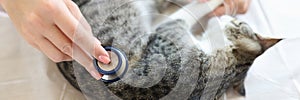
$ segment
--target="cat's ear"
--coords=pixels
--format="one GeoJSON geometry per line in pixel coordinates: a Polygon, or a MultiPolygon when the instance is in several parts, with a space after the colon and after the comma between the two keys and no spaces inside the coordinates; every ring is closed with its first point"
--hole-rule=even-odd
{"type": "Polygon", "coordinates": [[[263,51],[264,51],[271,47],[283,39],[274,38],[262,37],[261,35],[257,34],[255,34],[257,38],[258,39],[260,44],[262,47],[263,51]]]}

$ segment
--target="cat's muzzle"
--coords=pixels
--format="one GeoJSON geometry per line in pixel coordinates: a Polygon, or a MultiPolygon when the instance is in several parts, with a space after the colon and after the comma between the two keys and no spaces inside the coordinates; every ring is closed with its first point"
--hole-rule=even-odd
{"type": "Polygon", "coordinates": [[[115,82],[119,80],[124,76],[128,69],[128,61],[126,55],[120,50],[116,48],[108,46],[104,47],[108,53],[109,53],[111,61],[109,64],[104,64],[100,62],[96,59],[93,60],[93,63],[95,67],[98,71],[99,73],[103,74],[103,78],[102,76],[101,80],[106,83],[110,83],[115,82]]]}

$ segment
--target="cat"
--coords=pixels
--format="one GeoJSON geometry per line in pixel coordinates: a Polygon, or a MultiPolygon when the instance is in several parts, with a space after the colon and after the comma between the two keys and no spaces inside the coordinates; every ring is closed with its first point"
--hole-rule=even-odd
{"type": "Polygon", "coordinates": [[[205,52],[201,46],[192,38],[190,29],[194,22],[187,18],[182,17],[180,13],[175,13],[159,23],[153,26],[153,15],[159,13],[164,9],[166,1],[156,0],[74,0],[92,28],[93,34],[101,41],[103,46],[112,46],[118,48],[126,54],[129,64],[129,70],[121,80],[111,83],[105,83],[95,80],[80,64],[75,61],[71,62],[62,62],[57,65],[65,77],[86,96],[87,99],[98,100],[123,99],[128,100],[147,99],[173,99],[180,100],[184,99],[195,100],[219,100],[229,87],[235,86],[237,87],[242,85],[247,72],[254,60],[266,50],[281,40],[279,39],[270,39],[262,37],[251,30],[251,28],[244,22],[234,20],[224,28],[224,33],[230,44],[220,49],[214,50],[210,53],[205,52]]]}

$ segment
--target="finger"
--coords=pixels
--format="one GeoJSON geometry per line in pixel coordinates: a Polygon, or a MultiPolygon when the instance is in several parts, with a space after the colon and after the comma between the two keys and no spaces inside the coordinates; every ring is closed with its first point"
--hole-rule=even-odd
{"type": "Polygon", "coordinates": [[[216,8],[213,12],[208,15],[210,17],[217,16],[221,16],[225,14],[226,12],[225,7],[223,6],[219,6],[221,7],[216,8]]]}
{"type": "Polygon", "coordinates": [[[56,27],[58,26],[53,25],[49,25],[48,27],[47,25],[48,29],[47,31],[43,33],[44,37],[46,38],[63,53],[69,55],[67,56],[73,57],[73,54],[72,41],[59,30],[60,29],[56,27]]]}
{"type": "Polygon", "coordinates": [[[55,25],[49,27],[51,28],[47,31],[49,32],[43,35],[63,53],[68,55],[69,56],[73,58],[78,62],[84,66],[87,71],[96,79],[98,80],[102,77],[101,76],[93,66],[92,59],[91,57],[87,56],[87,54],[76,46],[76,44],[72,44],[72,41],[63,34],[55,25]]]}
{"type": "Polygon", "coordinates": [[[19,28],[20,34],[27,42],[29,44],[35,48],[40,50],[37,44],[36,45],[36,40],[37,38],[41,38],[44,37],[40,34],[35,34],[37,33],[41,33],[44,31],[40,31],[44,28],[43,27],[44,24],[39,23],[42,21],[37,15],[32,14],[30,17],[30,20],[28,17],[26,21],[25,19],[24,22],[18,26],[16,26],[21,28],[19,28]]]}
{"type": "Polygon", "coordinates": [[[216,15],[217,16],[221,16],[225,14],[226,12],[226,10],[224,6],[222,6],[218,7],[218,8],[214,10],[214,12],[216,15]]]}
{"type": "Polygon", "coordinates": [[[70,0],[63,0],[66,6],[73,16],[77,19],[81,18],[82,16],[80,12],[78,12],[79,10],[78,6],[72,1],[70,0]]]}
{"type": "Polygon", "coordinates": [[[69,0],[64,0],[65,3],[68,8],[68,9],[74,17],[78,20],[79,20],[79,24],[80,23],[86,28],[84,29],[88,29],[91,30],[90,26],[87,21],[86,21],[81,13],[79,8],[78,7],[73,1],[69,0]]]}
{"type": "Polygon", "coordinates": [[[45,38],[44,37],[42,33],[44,33],[48,31],[44,29],[48,29],[50,28],[46,27],[47,25],[47,24],[43,22],[43,21],[39,16],[35,15],[36,16],[31,16],[30,20],[29,20],[26,22],[27,26],[23,26],[22,31],[23,34],[21,34],[27,42],[35,48],[36,48],[41,51],[53,61],[55,62],[68,61],[72,60],[70,56],[66,55],[59,50],[49,41],[45,38]],[[32,25],[30,26],[27,25],[32,25]]]}
{"type": "Polygon", "coordinates": [[[71,61],[72,59],[71,57],[63,53],[58,49],[49,41],[45,38],[41,38],[37,40],[38,44],[37,44],[40,50],[53,61],[56,62],[67,61],[71,61]]]}
{"type": "Polygon", "coordinates": [[[82,65],[92,76],[93,77],[97,80],[101,79],[102,75],[100,74],[99,73],[95,68],[93,64],[92,57],[88,56],[88,54],[82,50],[75,44],[74,43],[73,48],[74,52],[73,57],[76,61],[82,65]]]}
{"type": "MultiPolygon", "coordinates": [[[[91,54],[100,61],[104,63],[109,63],[110,61],[108,53],[106,51],[101,45],[100,41],[96,40],[92,33],[89,29],[85,29],[85,26],[82,24],[76,19],[65,5],[61,5],[60,11],[57,12],[55,22],[61,31],[62,30],[65,35],[83,50],[89,52],[87,53],[91,54]]],[[[76,12],[81,12],[79,11],[78,11],[76,12]]]]}
{"type": "MultiPolygon", "coordinates": [[[[91,28],[90,26],[81,13],[79,8],[78,7],[73,1],[69,0],[64,0],[65,3],[68,8],[68,9],[77,20],[79,20],[79,21],[83,26],[86,29],[91,32],[91,28]]],[[[104,48],[102,47],[100,42],[96,38],[94,39],[96,44],[95,46],[97,47],[95,47],[96,49],[99,48],[101,49],[95,50],[95,55],[93,56],[102,62],[107,63],[111,62],[110,61],[109,58],[105,58],[105,56],[98,56],[96,55],[100,55],[102,54],[97,54],[97,50],[98,51],[107,53],[105,55],[109,56],[104,48]]]]}
{"type": "Polygon", "coordinates": [[[249,7],[251,0],[238,0],[238,8],[239,8],[237,13],[242,14],[246,13],[249,7]]]}
{"type": "Polygon", "coordinates": [[[231,15],[235,16],[237,13],[237,11],[241,8],[237,8],[239,7],[238,0],[224,0],[224,4],[223,2],[225,8],[224,9],[225,14],[230,15],[231,15]]]}

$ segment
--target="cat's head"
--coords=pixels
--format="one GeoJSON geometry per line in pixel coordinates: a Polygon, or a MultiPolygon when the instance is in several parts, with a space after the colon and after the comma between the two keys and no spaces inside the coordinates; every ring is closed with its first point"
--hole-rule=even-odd
{"type": "Polygon", "coordinates": [[[252,31],[251,27],[247,24],[244,22],[236,20],[232,20],[229,24],[226,25],[225,29],[225,33],[226,35],[228,40],[232,43],[231,47],[230,47],[232,51],[231,52],[235,57],[236,60],[234,69],[236,73],[234,77],[235,77],[232,81],[236,86],[234,87],[239,87],[243,81],[242,81],[245,77],[247,72],[256,58],[262,54],[269,48],[273,46],[277,43],[283,39],[267,38],[263,37],[256,33],[252,31]]]}
{"type": "Polygon", "coordinates": [[[269,48],[276,44],[277,43],[282,39],[269,38],[263,37],[253,31],[250,26],[246,23],[241,21],[236,20],[232,20],[230,24],[228,24],[225,28],[225,33],[229,41],[230,40],[232,42],[234,50],[240,54],[251,55],[252,55],[255,57],[259,56],[260,55],[269,48]]]}

